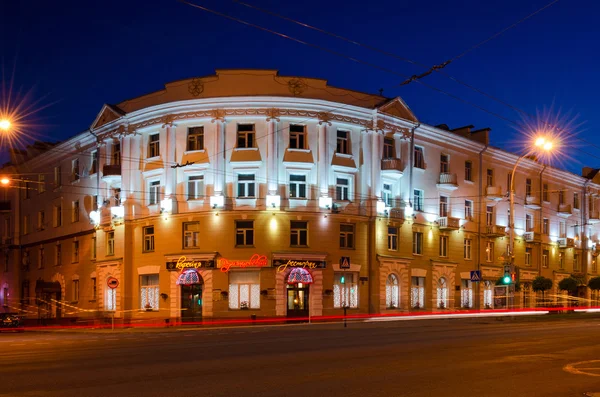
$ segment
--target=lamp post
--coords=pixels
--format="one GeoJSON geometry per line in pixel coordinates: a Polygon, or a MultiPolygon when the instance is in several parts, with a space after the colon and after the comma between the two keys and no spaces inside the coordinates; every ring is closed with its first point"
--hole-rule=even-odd
{"type": "Polygon", "coordinates": [[[7,119],[0,119],[0,130],[5,131],[3,132],[8,132],[11,127],[12,123],[7,119]]]}
{"type": "MultiPolygon", "coordinates": [[[[550,139],[543,137],[538,137],[535,141],[533,147],[525,154],[518,158],[513,168],[510,179],[509,196],[509,200],[510,204],[509,209],[509,245],[508,250],[510,270],[510,275],[514,274],[515,270],[514,242],[515,238],[514,211],[514,188],[515,174],[518,166],[522,159],[536,153],[549,153],[552,151],[554,144],[550,139]]],[[[507,301],[507,307],[514,308],[513,296],[515,291],[515,283],[511,281],[508,288],[509,290],[507,301]]]]}

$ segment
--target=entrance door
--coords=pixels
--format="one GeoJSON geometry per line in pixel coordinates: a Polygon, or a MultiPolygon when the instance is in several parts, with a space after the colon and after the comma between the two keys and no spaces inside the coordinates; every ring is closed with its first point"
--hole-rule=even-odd
{"type": "Polygon", "coordinates": [[[203,284],[192,284],[188,285],[181,285],[181,318],[183,322],[200,321],[202,318],[202,296],[203,284]]]}
{"type": "Polygon", "coordinates": [[[301,283],[295,284],[287,284],[287,317],[308,317],[309,311],[309,286],[301,283]]]}

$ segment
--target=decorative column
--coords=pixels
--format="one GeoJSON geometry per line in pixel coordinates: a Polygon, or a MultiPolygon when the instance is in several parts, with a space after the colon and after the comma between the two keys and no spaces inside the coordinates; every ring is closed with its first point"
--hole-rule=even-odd
{"type": "Polygon", "coordinates": [[[277,123],[279,120],[280,110],[276,108],[267,109],[267,187],[268,191],[266,204],[268,208],[279,208],[280,204],[280,197],[278,194],[278,172],[277,139],[277,123]]]}
{"type": "Polygon", "coordinates": [[[213,168],[213,186],[214,192],[210,200],[211,207],[215,208],[224,207],[225,187],[225,133],[225,111],[221,109],[216,109],[212,111],[212,118],[211,122],[215,124],[213,139],[213,155],[211,160],[213,168]]]}
{"type": "Polygon", "coordinates": [[[165,155],[163,156],[164,162],[165,178],[163,202],[161,202],[161,209],[170,212],[177,212],[172,209],[177,208],[176,203],[177,199],[176,194],[176,169],[170,167],[176,163],[176,126],[173,122],[173,117],[169,115],[165,117],[165,123],[163,127],[165,130],[165,155]]]}
{"type": "Polygon", "coordinates": [[[327,138],[327,127],[332,125],[330,121],[333,117],[331,113],[321,112],[317,115],[319,120],[318,127],[318,181],[320,197],[319,198],[319,206],[323,208],[327,207],[331,208],[332,204],[332,198],[329,197],[329,164],[327,138]]]}
{"type": "Polygon", "coordinates": [[[373,198],[378,200],[382,197],[381,174],[381,141],[382,135],[381,131],[376,129],[372,131],[371,135],[372,153],[371,170],[371,174],[372,194],[373,198]]]}
{"type": "Polygon", "coordinates": [[[131,162],[130,158],[131,144],[131,136],[126,136],[120,135],[121,147],[121,151],[122,155],[120,165],[121,163],[121,198],[126,200],[129,196],[129,192],[131,176],[130,171],[131,162]]]}

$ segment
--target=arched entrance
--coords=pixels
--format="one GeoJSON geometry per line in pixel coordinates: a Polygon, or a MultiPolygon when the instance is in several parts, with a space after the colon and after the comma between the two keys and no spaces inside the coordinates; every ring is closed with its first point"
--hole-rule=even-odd
{"type": "Polygon", "coordinates": [[[308,317],[309,313],[309,285],[313,283],[313,278],[309,271],[303,268],[294,268],[289,274],[287,280],[287,317],[308,317]]]}
{"type": "Polygon", "coordinates": [[[181,286],[181,321],[184,322],[200,321],[202,318],[202,296],[204,284],[202,278],[196,269],[188,268],[189,269],[184,269],[178,278],[176,284],[181,286]]]}

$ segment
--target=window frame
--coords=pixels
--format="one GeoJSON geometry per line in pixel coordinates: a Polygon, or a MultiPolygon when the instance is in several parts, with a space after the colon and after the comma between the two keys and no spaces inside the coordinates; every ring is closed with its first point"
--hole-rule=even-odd
{"type": "Polygon", "coordinates": [[[91,160],[90,171],[90,175],[94,175],[98,173],[99,164],[98,161],[98,150],[95,150],[91,152],[91,160]]]}
{"type": "Polygon", "coordinates": [[[235,220],[235,248],[254,247],[255,239],[254,224],[254,220],[235,220]],[[238,237],[242,235],[242,242],[238,244],[238,237]]]}
{"type": "Polygon", "coordinates": [[[472,260],[472,239],[470,238],[464,238],[463,247],[463,259],[466,260],[472,260]]]}
{"type": "Polygon", "coordinates": [[[464,215],[466,220],[472,221],[473,219],[473,200],[465,200],[465,213],[464,215]]]}
{"type": "Polygon", "coordinates": [[[336,175],[335,186],[335,197],[336,201],[351,201],[352,195],[352,179],[350,176],[342,175],[336,175]],[[347,181],[347,186],[339,183],[343,180],[347,181]]]}
{"type": "Polygon", "coordinates": [[[251,173],[241,172],[236,174],[236,199],[256,199],[258,187],[256,181],[256,173],[251,173]],[[240,194],[242,186],[243,187],[243,191],[244,195],[240,194]],[[250,195],[250,190],[252,190],[253,195],[250,195]],[[246,179],[244,178],[251,178],[252,179],[246,179]]]}
{"type": "Polygon", "coordinates": [[[306,199],[309,197],[308,190],[309,185],[308,185],[306,173],[299,173],[295,172],[288,175],[288,197],[291,199],[306,199]],[[292,181],[292,178],[298,178],[299,176],[305,180],[292,181]],[[299,194],[304,188],[304,195],[299,194]],[[296,196],[292,194],[293,191],[297,192],[296,196]]]}
{"type": "Polygon", "coordinates": [[[447,174],[449,173],[450,169],[449,170],[450,162],[450,157],[448,154],[442,153],[440,155],[440,173],[447,174]]]}
{"type": "Polygon", "coordinates": [[[79,222],[80,218],[80,209],[79,200],[74,200],[76,201],[72,201],[72,219],[71,221],[72,223],[79,222]]]}
{"type": "Polygon", "coordinates": [[[183,249],[195,249],[200,247],[199,241],[200,233],[200,221],[191,221],[189,222],[182,222],[182,241],[183,249]],[[189,226],[197,226],[197,230],[188,230],[185,228],[189,226]],[[188,244],[188,241],[192,241],[191,245],[188,244]]]}
{"type": "Polygon", "coordinates": [[[151,225],[143,227],[142,232],[142,238],[143,248],[142,252],[145,253],[150,252],[154,252],[156,247],[155,246],[155,229],[154,225],[151,225]]]}
{"type": "Polygon", "coordinates": [[[71,165],[71,182],[74,182],[80,180],[80,168],[79,159],[77,158],[72,160],[71,165]]]}
{"type": "Polygon", "coordinates": [[[201,151],[205,150],[205,141],[204,126],[196,126],[192,127],[188,127],[187,131],[186,148],[188,152],[197,151],[201,151]]]}
{"type": "Polygon", "coordinates": [[[298,247],[300,248],[309,246],[309,226],[308,221],[290,221],[290,247],[298,247]],[[301,243],[304,238],[304,244],[301,243]],[[297,242],[294,245],[294,240],[297,242]]]}
{"type": "Polygon", "coordinates": [[[423,212],[424,210],[424,190],[420,189],[413,189],[413,201],[414,211],[423,212]],[[417,196],[416,192],[420,192],[417,196]]]}
{"type": "Polygon", "coordinates": [[[351,155],[351,134],[349,130],[338,129],[336,132],[336,154],[351,155]],[[344,134],[346,136],[340,136],[340,134],[344,134]]]}
{"type": "Polygon", "coordinates": [[[160,133],[153,133],[148,135],[148,149],[147,153],[148,159],[152,159],[155,158],[160,157],[160,133]]]}
{"type": "Polygon", "coordinates": [[[140,310],[151,311],[159,311],[160,309],[159,294],[160,296],[160,277],[159,273],[154,273],[150,274],[140,274],[139,278],[140,296],[139,294],[140,302],[140,310]],[[152,304],[148,303],[144,304],[144,291],[146,294],[146,301],[149,301],[151,294],[154,299],[152,299],[152,304]],[[148,304],[150,308],[146,307],[148,304]]]}
{"type": "Polygon", "coordinates": [[[294,150],[306,150],[308,145],[307,144],[307,137],[308,139],[307,129],[306,125],[290,123],[289,128],[289,135],[288,148],[294,150]],[[298,127],[301,127],[301,131],[295,131],[293,130],[298,127]],[[291,143],[294,142],[294,145],[291,143]]]}
{"type": "Polygon", "coordinates": [[[384,137],[383,148],[383,159],[395,159],[395,141],[393,137],[384,137]]]}
{"type": "Polygon", "coordinates": [[[423,255],[423,233],[418,231],[413,231],[413,247],[412,254],[415,255],[423,255]]]}
{"type": "Polygon", "coordinates": [[[413,168],[424,169],[425,169],[425,162],[424,147],[420,146],[414,146],[413,155],[413,168]]]}
{"type": "Polygon", "coordinates": [[[340,230],[339,247],[342,249],[355,249],[356,238],[355,233],[356,229],[356,225],[353,223],[340,223],[340,230]]]}
{"type": "Polygon", "coordinates": [[[255,148],[256,142],[256,128],[255,124],[251,123],[237,123],[236,140],[236,149],[246,149],[255,148]],[[252,126],[252,130],[242,130],[241,127],[244,126],[252,126]],[[239,144],[243,141],[243,145],[239,144]]]}
{"type": "Polygon", "coordinates": [[[439,238],[439,257],[444,258],[448,258],[448,254],[449,236],[447,235],[440,235],[439,238]]]}
{"type": "Polygon", "coordinates": [[[105,235],[106,237],[106,252],[105,256],[114,256],[115,254],[115,234],[114,230],[110,230],[112,231],[107,231],[105,235]]]}
{"type": "Polygon", "coordinates": [[[473,165],[472,161],[468,160],[466,161],[465,162],[465,181],[473,182],[473,165]]]}
{"type": "Polygon", "coordinates": [[[493,263],[494,261],[494,257],[495,245],[493,241],[492,241],[487,240],[486,242],[485,255],[487,264],[488,263],[493,263]]]}
{"type": "Polygon", "coordinates": [[[160,179],[155,178],[147,180],[148,192],[148,206],[160,204],[161,198],[161,186],[160,179]]]}
{"type": "Polygon", "coordinates": [[[78,263],[80,259],[80,252],[79,241],[77,240],[72,242],[72,262],[70,263],[78,263]]]}
{"type": "Polygon", "coordinates": [[[387,226],[387,243],[388,251],[398,251],[398,227],[394,226],[387,226]]]}
{"type": "Polygon", "coordinates": [[[187,201],[191,201],[200,200],[204,199],[205,193],[204,174],[194,174],[187,176],[187,180],[186,187],[187,191],[186,193],[187,201]],[[193,196],[191,192],[193,190],[193,196]],[[193,186],[192,190],[191,188],[193,186]]]}

